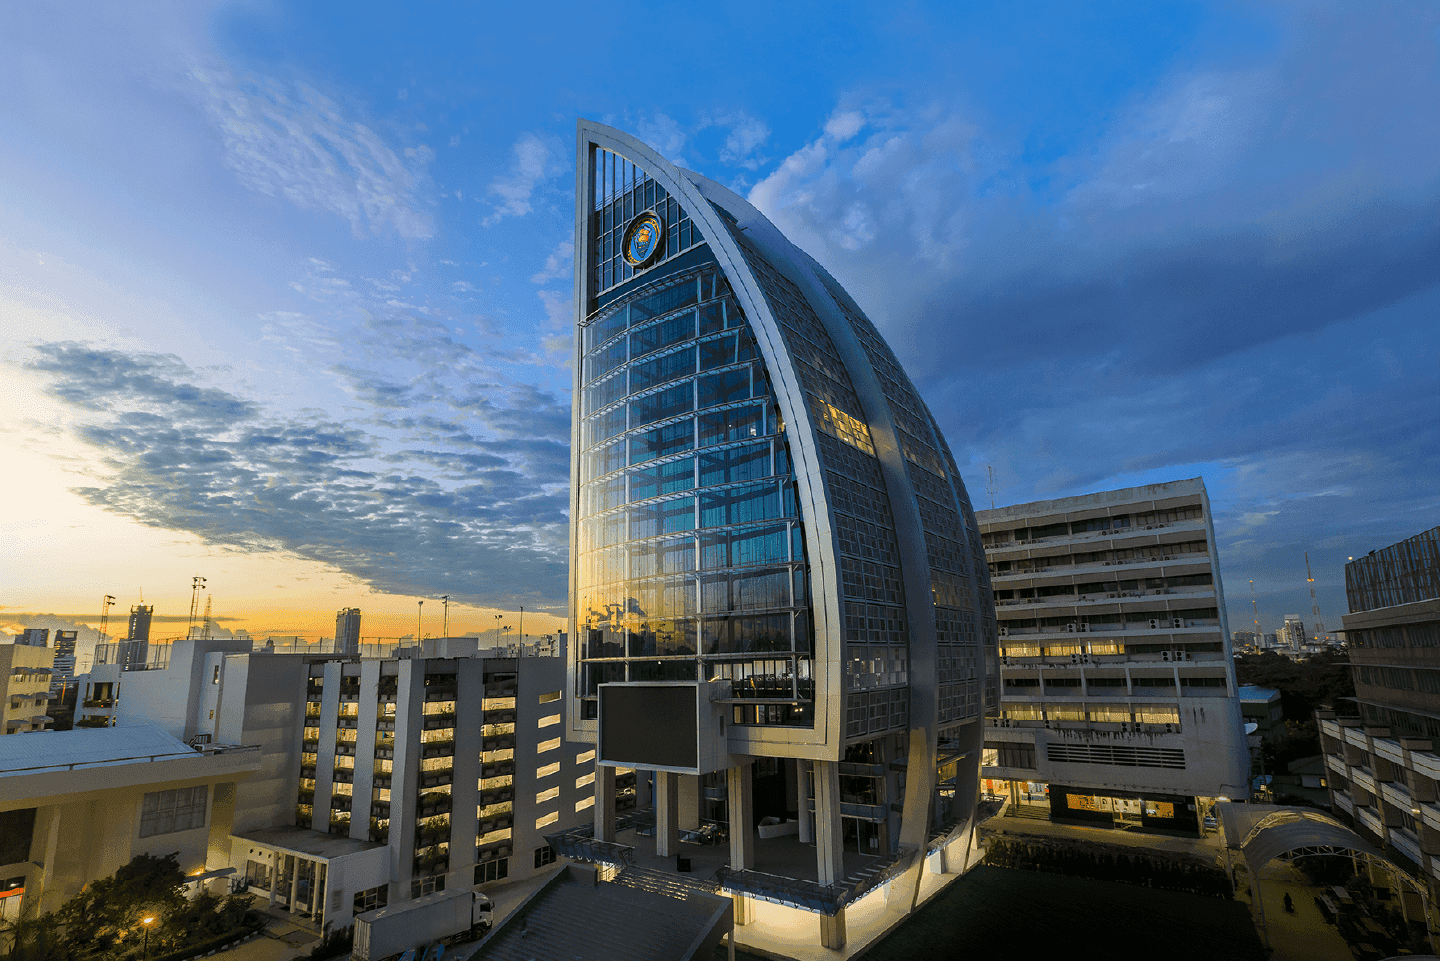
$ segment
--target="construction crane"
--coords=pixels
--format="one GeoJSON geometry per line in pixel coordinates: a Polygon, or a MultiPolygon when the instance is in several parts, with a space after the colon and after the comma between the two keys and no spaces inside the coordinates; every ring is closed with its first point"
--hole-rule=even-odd
{"type": "Polygon", "coordinates": [[[115,596],[106,594],[103,598],[102,605],[102,614],[100,630],[100,643],[105,644],[108,639],[108,612],[110,608],[116,601],[115,596]]]}
{"type": "Polygon", "coordinates": [[[199,593],[205,589],[206,578],[197,575],[192,578],[192,595],[186,637],[194,637],[194,629],[198,611],[198,601],[199,593]]]}
{"type": "Polygon", "coordinates": [[[1303,552],[1306,564],[1308,584],[1310,588],[1310,594],[1312,601],[1313,633],[1313,640],[1319,644],[1323,642],[1325,634],[1314,585],[1315,581],[1309,565],[1309,552],[1303,552]]]}

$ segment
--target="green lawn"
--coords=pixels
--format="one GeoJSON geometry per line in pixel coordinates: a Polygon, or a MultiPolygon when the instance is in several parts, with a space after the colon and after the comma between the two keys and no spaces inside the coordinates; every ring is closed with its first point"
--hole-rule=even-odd
{"type": "Polygon", "coordinates": [[[880,943],[861,956],[862,961],[913,961],[917,959],[974,957],[990,951],[1034,957],[1097,957],[1118,960],[1160,958],[1174,961],[1263,961],[1265,955],[1247,909],[1241,903],[1101,881],[983,866],[961,878],[880,943]]]}

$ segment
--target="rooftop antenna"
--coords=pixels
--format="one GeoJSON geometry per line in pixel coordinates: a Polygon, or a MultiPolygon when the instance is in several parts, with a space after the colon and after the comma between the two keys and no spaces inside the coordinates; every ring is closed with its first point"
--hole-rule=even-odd
{"type": "Polygon", "coordinates": [[[189,618],[186,637],[194,637],[194,629],[198,611],[198,601],[199,593],[205,589],[206,578],[197,575],[192,577],[192,598],[189,613],[189,618]]]}
{"type": "Polygon", "coordinates": [[[1254,580],[1249,581],[1253,604],[1253,622],[1255,633],[1254,646],[1259,649],[1263,646],[1261,633],[1259,625],[1259,618],[1256,595],[1254,585],[1254,580]]]}
{"type": "Polygon", "coordinates": [[[1322,642],[1325,636],[1325,632],[1317,599],[1314,585],[1315,581],[1309,565],[1309,552],[1302,552],[1305,558],[1307,571],[1307,580],[1310,587],[1310,594],[1312,601],[1312,609],[1314,640],[1318,643],[1322,642]]]}
{"type": "Polygon", "coordinates": [[[424,599],[418,601],[417,625],[416,642],[419,646],[421,639],[421,616],[423,609],[424,599]]]}
{"type": "Polygon", "coordinates": [[[212,621],[211,616],[213,595],[207,593],[207,598],[205,606],[202,633],[202,638],[209,639],[212,635],[212,621]]]}
{"type": "Polygon", "coordinates": [[[990,501],[991,509],[995,510],[995,488],[993,467],[987,464],[988,480],[987,489],[990,501]]]}

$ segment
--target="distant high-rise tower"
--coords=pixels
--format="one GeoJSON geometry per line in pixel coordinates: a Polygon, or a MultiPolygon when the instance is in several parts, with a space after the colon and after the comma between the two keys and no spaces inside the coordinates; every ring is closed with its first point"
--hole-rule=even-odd
{"type": "Polygon", "coordinates": [[[1286,614],[1284,620],[1284,625],[1278,636],[1278,641],[1281,646],[1296,652],[1302,651],[1306,641],[1306,630],[1304,622],[1298,614],[1286,614]]]}
{"type": "Polygon", "coordinates": [[[58,692],[63,685],[72,681],[74,677],[76,660],[75,650],[78,631],[55,630],[55,655],[51,687],[52,692],[58,692]]]}
{"type": "Polygon", "coordinates": [[[335,640],[337,653],[357,654],[360,635],[361,610],[353,608],[348,608],[337,611],[336,620],[335,640]]]}
{"type": "Polygon", "coordinates": [[[126,670],[143,669],[148,662],[150,633],[154,609],[153,605],[140,604],[131,607],[126,638],[122,646],[119,660],[126,670]]]}
{"type": "Polygon", "coordinates": [[[130,611],[127,635],[127,639],[133,641],[149,641],[154,605],[147,606],[143,605],[132,606],[130,611]]]}
{"type": "Polygon", "coordinates": [[[49,629],[37,628],[26,628],[16,638],[15,643],[27,646],[44,647],[49,647],[49,629]]]}

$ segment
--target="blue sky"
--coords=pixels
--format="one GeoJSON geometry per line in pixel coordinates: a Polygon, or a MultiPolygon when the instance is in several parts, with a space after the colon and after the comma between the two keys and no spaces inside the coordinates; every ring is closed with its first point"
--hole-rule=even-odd
{"type": "Polygon", "coordinates": [[[14,557],[0,574],[0,621],[13,628],[34,612],[93,622],[100,594],[148,594],[181,613],[191,573],[205,573],[233,624],[319,633],[340,605],[413,626],[418,599],[452,593],[459,617],[489,626],[494,612],[564,612],[574,121],[584,115],[635,133],[675,161],[739,190],[844,283],[891,341],[945,430],[978,506],[988,505],[987,465],[995,469],[998,505],[1201,474],[1211,489],[1233,630],[1248,627],[1253,579],[1265,628],[1310,609],[1302,554],[1309,550],[1327,625],[1339,626],[1345,560],[1437,523],[1437,25],[1434,5],[1293,3],[542,5],[245,4],[18,5],[0,42],[0,342],[14,557]]]}

